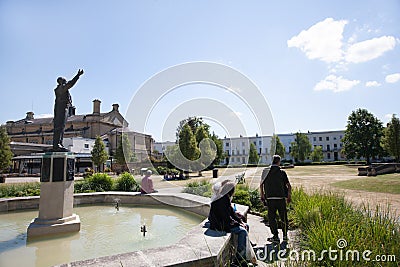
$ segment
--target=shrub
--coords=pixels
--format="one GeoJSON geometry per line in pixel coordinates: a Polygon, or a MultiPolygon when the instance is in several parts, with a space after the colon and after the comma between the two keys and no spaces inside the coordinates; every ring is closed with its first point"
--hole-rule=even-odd
{"type": "Polygon", "coordinates": [[[211,197],[211,183],[207,180],[202,180],[200,181],[192,181],[186,184],[186,186],[183,191],[185,193],[193,194],[207,197],[211,197]]]}
{"type": "Polygon", "coordinates": [[[115,190],[118,191],[132,191],[134,192],[139,191],[140,186],[139,185],[134,178],[133,175],[127,172],[122,173],[115,182],[115,190]]]}
{"type": "Polygon", "coordinates": [[[96,173],[94,174],[88,178],[88,182],[90,186],[90,189],[95,191],[98,192],[109,191],[111,190],[113,185],[113,181],[111,177],[108,175],[104,173],[96,173]]]}
{"type": "Polygon", "coordinates": [[[1,184],[0,187],[0,198],[16,197],[33,196],[39,196],[40,194],[40,183],[36,182],[38,183],[26,183],[6,184],[1,184]]]}
{"type": "Polygon", "coordinates": [[[95,192],[91,187],[91,185],[88,179],[84,180],[78,181],[75,181],[74,186],[74,193],[88,193],[95,192]]]}
{"type": "Polygon", "coordinates": [[[167,168],[162,166],[158,166],[156,169],[157,173],[160,173],[158,174],[163,175],[167,173],[167,168]]]}
{"type": "Polygon", "coordinates": [[[251,208],[252,210],[261,212],[265,210],[265,207],[261,200],[260,195],[260,193],[258,189],[250,189],[249,192],[250,200],[251,204],[251,208]]]}
{"type": "Polygon", "coordinates": [[[248,206],[251,208],[250,194],[248,190],[244,190],[238,186],[237,187],[234,194],[232,202],[235,203],[248,206]]]}

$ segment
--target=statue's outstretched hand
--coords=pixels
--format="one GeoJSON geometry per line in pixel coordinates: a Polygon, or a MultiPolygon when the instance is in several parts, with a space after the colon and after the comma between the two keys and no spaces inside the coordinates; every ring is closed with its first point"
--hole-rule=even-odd
{"type": "Polygon", "coordinates": [[[79,69],[78,72],[78,74],[79,76],[83,74],[84,73],[83,69],[79,69]]]}

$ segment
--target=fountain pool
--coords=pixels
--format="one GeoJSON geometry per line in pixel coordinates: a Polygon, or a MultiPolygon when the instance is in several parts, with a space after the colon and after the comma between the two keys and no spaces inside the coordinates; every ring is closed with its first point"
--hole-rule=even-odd
{"type": "Polygon", "coordinates": [[[129,204],[121,205],[117,211],[112,204],[85,205],[74,207],[74,212],[80,216],[82,224],[80,232],[34,239],[27,241],[26,229],[32,219],[37,216],[37,210],[19,211],[0,213],[0,266],[4,267],[13,266],[50,266],[75,261],[140,250],[170,245],[181,239],[189,230],[203,221],[204,217],[175,207],[159,205],[133,205],[129,204]],[[147,232],[145,238],[140,230],[142,225],[146,225],[147,232]]]}

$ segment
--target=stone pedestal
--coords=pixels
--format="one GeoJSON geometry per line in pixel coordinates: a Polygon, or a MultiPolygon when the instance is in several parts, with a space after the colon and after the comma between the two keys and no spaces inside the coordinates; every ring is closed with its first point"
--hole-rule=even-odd
{"type": "Polygon", "coordinates": [[[48,152],[43,156],[41,174],[41,189],[39,205],[39,217],[34,219],[29,226],[27,230],[28,238],[38,236],[61,233],[76,232],[80,230],[80,220],[78,215],[73,214],[74,180],[74,173],[75,159],[71,152],[48,152]]]}

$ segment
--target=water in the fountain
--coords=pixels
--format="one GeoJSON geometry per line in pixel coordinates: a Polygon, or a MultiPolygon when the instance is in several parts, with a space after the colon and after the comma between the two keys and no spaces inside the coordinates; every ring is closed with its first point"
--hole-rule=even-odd
{"type": "Polygon", "coordinates": [[[80,260],[133,251],[173,244],[183,237],[188,230],[202,221],[202,217],[177,208],[161,206],[143,206],[125,205],[117,212],[108,205],[98,205],[94,206],[82,206],[74,208],[74,212],[80,216],[82,224],[80,233],[36,239],[27,243],[26,238],[26,229],[32,219],[37,216],[37,210],[32,211],[0,213],[0,266],[48,266],[80,260]],[[139,230],[145,223],[147,232],[145,238],[139,230]]]}

